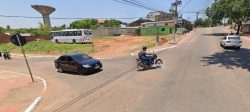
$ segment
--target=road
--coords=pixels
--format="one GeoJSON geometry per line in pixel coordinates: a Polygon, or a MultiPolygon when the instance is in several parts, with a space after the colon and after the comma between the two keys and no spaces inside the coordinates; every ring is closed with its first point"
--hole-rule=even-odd
{"type": "MultiPolygon", "coordinates": [[[[39,105],[36,111],[41,112],[129,112],[249,112],[250,110],[250,48],[250,41],[243,39],[243,46],[241,50],[224,50],[218,45],[223,32],[221,26],[216,28],[203,28],[197,29],[195,35],[174,48],[159,52],[158,56],[164,61],[165,65],[162,69],[156,69],[140,72],[136,70],[135,57],[131,56],[105,60],[102,60],[104,66],[103,71],[88,76],[84,76],[73,74],[65,74],[57,73],[54,67],[53,58],[30,58],[29,60],[34,74],[44,78],[48,81],[48,88],[41,103],[39,105]]],[[[18,58],[13,60],[0,63],[0,69],[10,70],[23,73],[28,73],[23,60],[18,58]]]]}

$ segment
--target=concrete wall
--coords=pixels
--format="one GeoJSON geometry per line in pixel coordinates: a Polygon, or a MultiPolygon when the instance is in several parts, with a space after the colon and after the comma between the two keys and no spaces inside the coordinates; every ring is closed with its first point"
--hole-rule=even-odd
{"type": "Polygon", "coordinates": [[[250,24],[242,24],[241,32],[242,31],[244,33],[250,33],[250,24]]]}
{"type": "Polygon", "coordinates": [[[96,36],[107,36],[120,35],[118,34],[125,35],[136,35],[137,28],[102,28],[98,29],[92,30],[93,31],[93,35],[96,36]]]}

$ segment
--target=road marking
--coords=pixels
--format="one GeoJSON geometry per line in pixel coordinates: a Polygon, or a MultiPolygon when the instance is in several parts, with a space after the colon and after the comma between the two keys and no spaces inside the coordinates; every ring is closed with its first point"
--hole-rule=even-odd
{"type": "MultiPolygon", "coordinates": [[[[25,108],[27,109],[23,112],[33,112],[36,107],[41,100],[42,100],[42,96],[38,96],[28,108],[25,108]]],[[[47,88],[47,84],[46,80],[40,77],[36,76],[33,76],[36,78],[42,80],[44,86],[43,90],[43,94],[45,92],[47,88]]],[[[11,71],[5,70],[1,70],[5,72],[13,73],[25,76],[29,76],[30,75],[22,73],[11,71]]]]}

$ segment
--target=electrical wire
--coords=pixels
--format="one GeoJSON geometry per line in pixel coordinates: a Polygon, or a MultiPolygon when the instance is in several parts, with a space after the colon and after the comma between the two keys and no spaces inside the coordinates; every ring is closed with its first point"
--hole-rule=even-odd
{"type": "MultiPolygon", "coordinates": [[[[129,17],[125,18],[127,17],[121,18],[68,18],[56,17],[52,17],[49,19],[75,19],[73,20],[82,19],[134,19],[143,18],[147,18],[145,17],[129,17]]],[[[15,18],[36,18],[34,19],[39,18],[39,19],[42,18],[44,17],[40,17],[28,16],[18,16],[4,15],[0,15],[0,17],[15,18]]]]}
{"type": "Polygon", "coordinates": [[[183,8],[184,10],[186,6],[187,7],[189,4],[190,2],[191,4],[191,0],[189,0],[181,9],[179,12],[182,12],[183,8]]]}
{"type": "Polygon", "coordinates": [[[164,12],[159,10],[158,9],[147,6],[144,6],[146,5],[139,2],[140,1],[132,0],[114,0],[114,1],[128,5],[133,6],[140,8],[149,10],[159,12],[164,12]]]}

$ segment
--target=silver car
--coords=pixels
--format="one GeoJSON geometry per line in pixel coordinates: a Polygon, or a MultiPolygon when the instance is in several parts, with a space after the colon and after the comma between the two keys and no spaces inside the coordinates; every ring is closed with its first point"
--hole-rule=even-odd
{"type": "Polygon", "coordinates": [[[239,35],[227,35],[229,36],[225,36],[224,39],[223,37],[220,43],[220,44],[223,48],[234,47],[232,48],[240,49],[242,45],[242,42],[239,35]]]}

